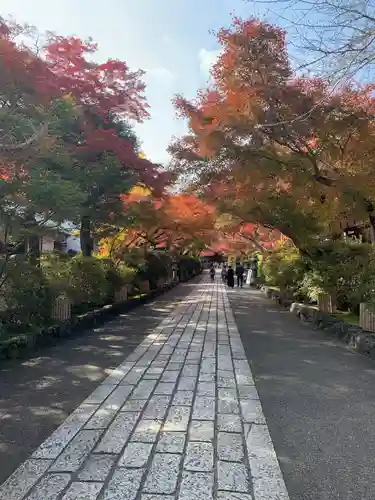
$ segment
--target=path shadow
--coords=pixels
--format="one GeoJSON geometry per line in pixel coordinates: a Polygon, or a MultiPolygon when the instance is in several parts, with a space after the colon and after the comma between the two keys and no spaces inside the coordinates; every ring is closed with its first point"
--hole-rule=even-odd
{"type": "Polygon", "coordinates": [[[119,365],[147,335],[151,333],[161,320],[172,311],[179,301],[195,286],[191,283],[183,284],[151,302],[123,315],[101,327],[84,332],[78,336],[59,339],[56,345],[42,347],[36,355],[26,360],[14,360],[1,364],[0,371],[0,484],[37,448],[94,389],[109,374],[110,370],[119,365]]]}
{"type": "Polygon", "coordinates": [[[334,500],[375,499],[375,488],[373,477],[375,465],[375,365],[373,361],[349,350],[344,344],[329,338],[322,332],[302,323],[287,311],[276,306],[257,291],[242,290],[229,295],[230,300],[245,349],[250,361],[264,410],[290,495],[291,500],[334,500]]]}

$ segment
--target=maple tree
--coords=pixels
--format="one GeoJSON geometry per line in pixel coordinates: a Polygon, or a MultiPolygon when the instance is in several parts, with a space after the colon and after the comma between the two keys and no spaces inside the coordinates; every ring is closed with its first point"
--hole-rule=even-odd
{"type": "MultiPolygon", "coordinates": [[[[69,218],[81,222],[81,247],[84,255],[90,255],[92,250],[92,233],[95,226],[123,213],[121,198],[135,183],[142,182],[160,193],[167,179],[158,167],[138,154],[137,140],[129,124],[129,120],[141,121],[148,116],[141,71],[131,72],[124,61],[110,60],[103,63],[96,63],[89,59],[98,49],[91,40],[83,41],[75,37],[46,36],[44,45],[35,53],[32,46],[24,44],[18,37],[32,34],[29,28],[0,20],[0,125],[2,129],[0,136],[0,148],[2,191],[7,207],[16,200],[27,218],[29,229],[38,225],[36,215],[41,212],[45,219],[53,217],[56,222],[69,218]]],[[[33,247],[39,247],[37,235],[33,247]]]]}
{"type": "Polygon", "coordinates": [[[219,200],[216,205],[246,221],[277,229],[294,240],[300,248],[319,238],[335,237],[339,220],[350,212],[358,220],[368,218],[375,227],[373,198],[375,194],[373,176],[374,129],[373,124],[374,100],[372,96],[373,86],[347,86],[334,91],[321,79],[298,77],[293,73],[288,58],[284,31],[254,19],[246,20],[234,19],[232,27],[218,31],[218,40],[223,50],[212,70],[212,83],[208,89],[199,92],[196,100],[191,102],[179,96],[174,100],[178,112],[188,119],[190,134],[172,143],[170,150],[173,155],[172,168],[181,175],[187,175],[203,196],[219,200]]]}
{"type": "Polygon", "coordinates": [[[163,183],[163,175],[158,172],[158,167],[139,155],[134,140],[134,135],[123,120],[134,119],[139,121],[148,116],[146,103],[143,95],[144,85],[141,80],[142,72],[130,72],[126,64],[121,61],[108,60],[105,64],[97,64],[87,60],[86,56],[96,51],[98,46],[90,41],[84,42],[74,37],[65,38],[53,36],[49,39],[45,49],[47,63],[58,80],[61,91],[73,96],[80,108],[79,135],[76,141],[79,160],[84,162],[84,169],[89,175],[91,181],[81,213],[81,247],[84,255],[90,255],[92,248],[92,217],[98,218],[99,211],[114,214],[121,210],[120,203],[120,195],[128,190],[137,180],[158,189],[163,183]]]}
{"type": "Polygon", "coordinates": [[[167,250],[175,254],[189,253],[198,254],[210,240],[214,227],[214,208],[203,202],[193,195],[184,193],[174,194],[166,194],[160,198],[153,197],[150,191],[142,187],[142,185],[132,189],[128,196],[123,196],[123,200],[126,206],[127,220],[127,225],[116,229],[109,237],[102,239],[102,254],[121,257],[130,248],[147,246],[147,248],[167,250]]]}
{"type": "MultiPolygon", "coordinates": [[[[42,60],[34,56],[28,48],[14,39],[24,32],[19,25],[0,22],[0,31],[0,151],[0,221],[6,235],[14,240],[25,239],[26,249],[37,257],[39,250],[39,232],[49,214],[54,212],[57,221],[73,214],[80,195],[76,186],[72,183],[49,171],[45,164],[45,156],[51,156],[50,144],[55,142],[62,124],[71,124],[74,119],[74,112],[70,103],[61,96],[52,100],[47,98],[43,91],[38,86],[49,78],[49,72],[42,60]],[[36,222],[35,215],[38,211],[41,215],[40,220],[36,222]]],[[[62,153],[60,160],[61,165],[68,160],[64,149],[57,145],[55,159],[62,153]]]]}
{"type": "Polygon", "coordinates": [[[259,224],[253,224],[247,223],[239,218],[227,213],[218,216],[215,222],[215,227],[217,231],[213,243],[211,247],[216,253],[220,253],[225,255],[232,254],[238,254],[247,255],[253,253],[254,251],[263,253],[277,245],[282,239],[282,234],[278,231],[267,228],[259,224]]]}
{"type": "Polygon", "coordinates": [[[206,251],[224,255],[236,253],[246,255],[255,251],[263,252],[272,247],[281,237],[281,233],[266,228],[258,224],[247,224],[242,220],[229,214],[219,214],[214,203],[208,203],[189,192],[166,195],[162,198],[154,198],[150,191],[141,186],[136,186],[123,198],[127,207],[126,212],[128,217],[127,225],[116,229],[101,240],[101,254],[117,261],[125,258],[133,248],[149,248],[157,250],[167,250],[171,253],[201,255],[206,251]]]}
{"type": "Polygon", "coordinates": [[[7,23],[0,18],[0,63],[1,67],[0,78],[0,121],[1,125],[0,146],[0,153],[21,150],[35,142],[45,131],[44,121],[47,111],[45,106],[49,100],[38,90],[39,82],[48,81],[49,72],[45,64],[38,58],[32,56],[29,49],[21,44],[17,44],[15,40],[22,30],[19,25],[12,23],[7,23]]]}

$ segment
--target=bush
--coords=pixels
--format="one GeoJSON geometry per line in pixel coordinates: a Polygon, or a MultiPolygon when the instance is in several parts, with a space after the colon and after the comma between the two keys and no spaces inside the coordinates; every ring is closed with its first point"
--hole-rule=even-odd
{"type": "Polygon", "coordinates": [[[68,293],[74,305],[89,304],[95,306],[100,306],[104,304],[110,295],[110,284],[106,277],[106,272],[105,265],[101,260],[94,257],[90,257],[76,256],[70,260],[68,265],[69,279],[69,288],[68,293]]]}
{"type": "Polygon", "coordinates": [[[48,288],[51,293],[53,298],[63,295],[67,296],[70,295],[70,290],[71,286],[70,279],[70,265],[71,257],[67,255],[52,252],[41,256],[41,268],[48,288]]]}
{"type": "MultiPolygon", "coordinates": [[[[24,333],[51,323],[51,316],[53,300],[58,297],[64,295],[71,299],[74,313],[81,313],[95,307],[99,307],[113,299],[115,291],[126,285],[135,285],[142,279],[149,280],[151,288],[156,288],[159,279],[166,279],[172,276],[173,258],[164,252],[151,252],[145,256],[142,252],[133,252],[134,261],[131,266],[124,263],[115,264],[109,260],[90,257],[76,256],[72,257],[53,252],[41,257],[40,268],[33,265],[23,256],[19,256],[0,267],[3,271],[4,278],[0,291],[0,336],[24,333]]],[[[200,260],[189,257],[181,257],[179,264],[187,279],[201,271],[200,260]]]]}
{"type": "Polygon", "coordinates": [[[194,257],[188,256],[180,256],[178,262],[178,273],[180,281],[184,281],[196,276],[202,272],[202,267],[200,259],[194,257]]]}
{"type": "Polygon", "coordinates": [[[101,262],[105,270],[105,277],[108,283],[109,287],[108,296],[108,300],[113,301],[116,291],[120,290],[124,285],[132,285],[136,283],[138,276],[138,270],[134,268],[128,266],[122,263],[117,263],[116,265],[112,262],[106,259],[101,259],[101,262]]]}
{"type": "Polygon", "coordinates": [[[282,247],[269,253],[266,257],[263,264],[263,271],[267,285],[280,287],[281,290],[288,290],[299,300],[317,301],[319,293],[326,293],[334,297],[338,309],[358,313],[360,302],[375,302],[375,249],[373,245],[367,244],[350,243],[342,241],[328,241],[316,246],[307,249],[306,255],[302,256],[297,249],[289,247],[282,247]]]}
{"type": "MultiPolygon", "coordinates": [[[[102,273],[101,269],[97,269],[99,265],[104,271],[105,279],[108,283],[108,299],[113,298],[115,291],[128,284],[133,284],[137,277],[137,269],[128,266],[122,263],[115,264],[108,259],[100,259],[92,258],[89,265],[87,258],[79,257],[72,258],[68,256],[51,253],[42,257],[41,262],[44,275],[52,292],[54,297],[62,295],[70,296],[75,302],[81,298],[76,295],[78,285],[76,281],[86,279],[81,265],[78,275],[77,272],[77,263],[84,259],[86,270],[90,276],[93,271],[90,267],[94,266],[94,273],[95,277],[99,273],[100,280],[102,280],[102,273]]],[[[106,289],[103,283],[103,298],[106,289]]],[[[88,284],[93,280],[88,276],[88,284]]]]}
{"type": "Polygon", "coordinates": [[[43,273],[42,269],[34,266],[22,256],[20,256],[7,262],[4,268],[6,272],[6,279],[1,288],[1,293],[5,310],[1,311],[1,322],[6,325],[7,330],[11,333],[17,333],[24,332],[36,326],[48,323],[50,318],[51,313],[52,297],[43,273]]]}
{"type": "Polygon", "coordinates": [[[125,264],[121,263],[116,266],[112,266],[108,268],[106,274],[106,278],[112,285],[116,289],[120,288],[125,285],[133,284],[137,281],[138,275],[138,270],[134,268],[128,266],[125,264]]]}
{"type": "Polygon", "coordinates": [[[325,242],[317,248],[309,249],[311,270],[306,277],[304,288],[312,290],[309,295],[316,294],[320,291],[328,293],[335,296],[338,308],[342,310],[350,310],[357,313],[359,309],[359,303],[374,300],[375,282],[375,250],[373,245],[358,243],[350,243],[343,241],[325,242]]]}
{"type": "Polygon", "coordinates": [[[265,257],[262,263],[262,273],[265,283],[269,286],[273,286],[278,287],[282,290],[290,290],[293,294],[298,293],[303,279],[306,268],[306,266],[299,252],[295,247],[289,246],[283,246],[268,253],[265,257]]]}
{"type": "Polygon", "coordinates": [[[171,256],[164,252],[156,252],[151,252],[146,255],[144,263],[140,265],[139,270],[139,275],[140,279],[144,280],[148,280],[150,284],[150,289],[156,289],[158,281],[161,279],[167,280],[172,274],[172,260],[171,256]]]}

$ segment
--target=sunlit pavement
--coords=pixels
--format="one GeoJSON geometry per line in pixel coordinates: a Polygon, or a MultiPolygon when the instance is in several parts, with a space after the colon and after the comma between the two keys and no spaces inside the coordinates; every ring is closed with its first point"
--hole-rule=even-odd
{"type": "Polygon", "coordinates": [[[0,500],[74,500],[133,500],[198,500],[209,499],[232,500],[287,500],[288,496],[262,410],[253,378],[229,303],[226,290],[219,279],[213,284],[204,279],[110,375],[14,473],[0,488],[0,500]]]}

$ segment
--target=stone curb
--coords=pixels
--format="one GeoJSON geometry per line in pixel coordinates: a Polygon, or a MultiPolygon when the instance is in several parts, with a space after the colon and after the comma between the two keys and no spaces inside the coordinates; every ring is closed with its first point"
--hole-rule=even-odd
{"type": "Polygon", "coordinates": [[[304,304],[285,299],[279,291],[273,290],[268,287],[263,286],[259,289],[269,298],[288,309],[293,314],[303,322],[312,324],[315,329],[323,330],[330,336],[344,343],[354,351],[369,357],[375,360],[375,335],[362,329],[358,326],[348,324],[343,321],[336,318],[332,315],[318,310],[317,307],[304,304]]]}
{"type": "MultiPolygon", "coordinates": [[[[63,337],[72,337],[81,334],[90,329],[100,326],[113,319],[120,314],[128,312],[140,306],[149,302],[153,299],[164,294],[167,291],[177,286],[180,283],[176,281],[169,285],[165,285],[162,289],[156,289],[139,297],[131,298],[126,301],[114,304],[106,305],[100,308],[72,317],[71,320],[39,329],[15,336],[0,343],[0,360],[24,358],[36,351],[40,347],[56,344],[56,339],[63,337]]],[[[190,279],[196,278],[196,275],[190,279]]]]}

